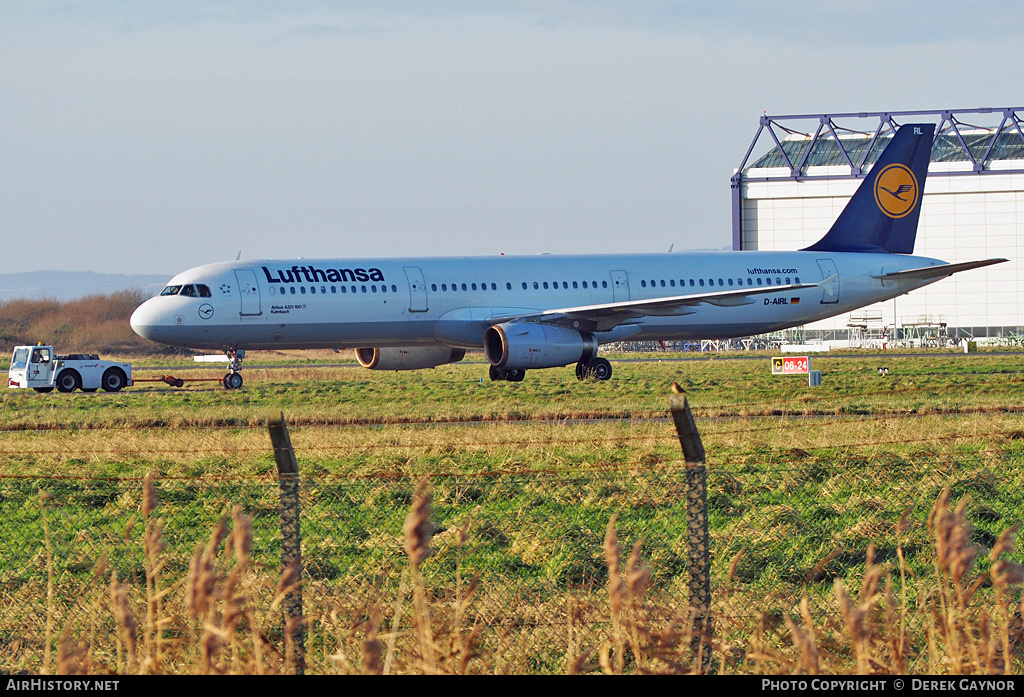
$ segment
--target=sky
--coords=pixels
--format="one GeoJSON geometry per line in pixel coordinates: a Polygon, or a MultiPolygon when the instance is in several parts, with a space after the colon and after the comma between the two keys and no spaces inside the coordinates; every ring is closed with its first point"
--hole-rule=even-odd
{"type": "Polygon", "coordinates": [[[114,0],[89,2],[0,0],[0,273],[46,270],[174,274],[191,266],[236,258],[341,257],[648,252],[729,247],[731,240],[730,178],[754,138],[761,115],[1016,107],[1024,105],[1024,75],[1018,53],[1024,42],[1024,6],[1015,0],[902,2],[708,2],[543,0],[375,2],[114,0]]]}

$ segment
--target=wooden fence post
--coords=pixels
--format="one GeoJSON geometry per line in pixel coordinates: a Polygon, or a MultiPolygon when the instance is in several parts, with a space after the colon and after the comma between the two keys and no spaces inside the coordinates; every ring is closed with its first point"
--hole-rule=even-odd
{"type": "Polygon", "coordinates": [[[677,383],[673,383],[670,398],[670,409],[686,465],[685,494],[686,498],[687,564],[689,583],[690,606],[693,617],[695,633],[692,645],[697,666],[702,674],[712,673],[710,557],[707,509],[707,491],[705,451],[691,411],[684,393],[677,383]]]}
{"type": "Polygon", "coordinates": [[[303,605],[302,600],[302,572],[300,518],[300,494],[298,465],[282,411],[268,417],[268,427],[278,471],[280,496],[281,558],[285,576],[285,586],[290,588],[285,597],[283,607],[288,657],[297,675],[303,675],[305,670],[303,605]]]}

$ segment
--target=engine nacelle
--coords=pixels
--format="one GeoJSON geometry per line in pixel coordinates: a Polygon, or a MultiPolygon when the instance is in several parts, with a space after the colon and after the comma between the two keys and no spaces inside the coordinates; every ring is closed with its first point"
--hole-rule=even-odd
{"type": "Polygon", "coordinates": [[[576,362],[586,362],[598,354],[598,342],[593,335],[566,328],[550,325],[526,322],[501,324],[491,327],[485,332],[484,347],[486,358],[496,367],[508,369],[546,368],[563,366],[576,362]]]}
{"type": "Polygon", "coordinates": [[[461,361],[466,353],[464,349],[455,349],[448,347],[415,347],[375,348],[359,348],[354,351],[360,365],[371,370],[416,370],[436,367],[442,365],[461,361]]]}

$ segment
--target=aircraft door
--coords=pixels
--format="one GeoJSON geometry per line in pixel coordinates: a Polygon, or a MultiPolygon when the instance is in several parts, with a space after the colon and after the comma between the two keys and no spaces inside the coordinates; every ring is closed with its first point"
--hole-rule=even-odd
{"type": "Polygon", "coordinates": [[[621,270],[612,270],[610,273],[613,290],[613,302],[630,301],[630,294],[627,275],[625,271],[621,270]]]}
{"type": "Polygon", "coordinates": [[[823,294],[821,304],[834,304],[839,302],[840,280],[836,266],[831,259],[819,259],[816,260],[824,280],[829,281],[822,284],[823,294]]]}
{"type": "Polygon", "coordinates": [[[234,273],[238,282],[239,292],[241,304],[240,311],[240,316],[258,316],[262,314],[260,293],[255,273],[252,269],[236,269],[234,273]]]}
{"type": "Polygon", "coordinates": [[[426,288],[422,272],[419,267],[403,267],[408,281],[410,296],[410,301],[409,312],[428,312],[426,288]]]}

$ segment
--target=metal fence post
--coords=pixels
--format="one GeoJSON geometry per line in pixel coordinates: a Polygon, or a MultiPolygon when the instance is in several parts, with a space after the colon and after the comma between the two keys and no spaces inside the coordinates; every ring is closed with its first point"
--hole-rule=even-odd
{"type": "Polygon", "coordinates": [[[283,604],[285,631],[289,645],[285,650],[291,653],[289,657],[298,676],[304,674],[305,667],[303,605],[302,600],[302,572],[300,518],[300,495],[298,465],[283,413],[277,412],[268,416],[268,428],[279,476],[281,544],[281,559],[288,589],[283,604]]]}
{"type": "Polygon", "coordinates": [[[712,672],[710,559],[707,508],[707,491],[705,451],[691,411],[684,393],[677,383],[673,383],[670,398],[670,409],[686,464],[685,494],[686,498],[687,564],[689,583],[690,605],[693,616],[695,633],[692,643],[696,664],[703,675],[712,672]]]}

